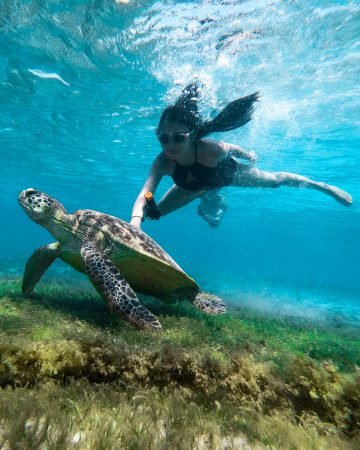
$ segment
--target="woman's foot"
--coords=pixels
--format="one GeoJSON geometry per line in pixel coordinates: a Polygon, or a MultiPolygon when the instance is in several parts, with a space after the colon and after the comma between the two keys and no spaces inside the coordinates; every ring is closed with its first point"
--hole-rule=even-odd
{"type": "Polygon", "coordinates": [[[342,204],[346,206],[350,206],[352,203],[352,198],[350,194],[343,190],[335,186],[331,185],[323,184],[325,185],[321,186],[323,191],[324,192],[331,196],[337,201],[342,204]]]}
{"type": "Polygon", "coordinates": [[[218,193],[221,190],[217,189],[209,191],[202,195],[198,209],[198,213],[210,226],[214,228],[218,227],[222,219],[227,207],[227,202],[224,196],[223,196],[218,193]]]}

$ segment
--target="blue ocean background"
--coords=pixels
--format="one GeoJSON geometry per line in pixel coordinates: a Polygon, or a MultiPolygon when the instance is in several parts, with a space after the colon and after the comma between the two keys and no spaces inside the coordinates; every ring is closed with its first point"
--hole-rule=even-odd
{"type": "MultiPolygon", "coordinates": [[[[217,1],[13,0],[0,0],[0,193],[1,200],[0,267],[2,277],[20,277],[26,260],[36,247],[53,241],[46,231],[30,221],[16,203],[20,190],[31,187],[44,191],[62,202],[69,212],[79,209],[94,209],[129,220],[133,204],[146,178],[152,161],[160,149],[154,133],[163,108],[172,102],[187,83],[197,78],[204,86],[201,106],[204,116],[241,96],[260,90],[261,97],[252,121],[243,128],[213,136],[255,151],[259,156],[258,167],[265,170],[294,172],[338,186],[352,194],[355,203],[348,209],[320,192],[307,189],[282,188],[273,190],[229,188],[223,190],[230,205],[219,228],[213,229],[197,215],[195,202],[158,221],[146,221],[142,226],[204,289],[218,293],[231,303],[275,312],[355,322],[360,321],[360,212],[359,208],[360,26],[360,4],[352,1],[217,1]]],[[[56,262],[46,277],[66,277],[80,283],[88,281],[60,262],[56,262]]],[[[164,178],[156,194],[157,201],[171,185],[171,179],[164,178]]]]}

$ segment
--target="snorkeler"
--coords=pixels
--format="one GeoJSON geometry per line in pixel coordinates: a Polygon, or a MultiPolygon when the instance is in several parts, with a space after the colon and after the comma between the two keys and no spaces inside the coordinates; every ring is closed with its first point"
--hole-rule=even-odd
{"type": "Polygon", "coordinates": [[[328,195],[347,207],[352,204],[352,197],[338,187],[315,181],[298,174],[286,172],[267,172],[254,167],[257,157],[256,153],[242,149],[236,145],[204,138],[211,133],[229,131],[245,125],[251,118],[254,108],[254,103],[258,98],[258,92],[229,103],[215,118],[204,121],[198,111],[197,104],[200,91],[197,84],[193,83],[185,88],[175,104],[167,107],[162,113],[156,134],[163,151],[155,158],[148,177],[133,207],[131,219],[131,224],[139,228],[146,212],[146,200],[143,195],[149,191],[154,193],[163,176],[171,176],[175,184],[166,192],[157,205],[159,214],[156,218],[163,216],[187,204],[197,198],[204,198],[197,212],[211,225],[211,220],[216,219],[212,226],[216,226],[226,208],[226,201],[218,192],[219,188],[230,186],[264,188],[276,188],[282,186],[313,188],[328,195]],[[206,214],[206,208],[214,200],[219,213],[212,217],[206,214]],[[250,162],[245,164],[234,158],[241,158],[250,162]],[[216,193],[211,199],[212,192],[216,193]]]}

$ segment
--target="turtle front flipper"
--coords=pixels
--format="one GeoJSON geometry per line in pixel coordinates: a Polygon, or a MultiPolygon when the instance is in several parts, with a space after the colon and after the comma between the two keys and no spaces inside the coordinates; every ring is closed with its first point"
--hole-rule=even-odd
{"type": "Polygon", "coordinates": [[[40,247],[34,251],[32,255],[29,259],[26,265],[22,285],[22,292],[27,295],[27,294],[31,294],[36,285],[39,281],[48,268],[60,254],[59,248],[61,243],[57,242],[40,247]]]}
{"type": "Polygon", "coordinates": [[[202,311],[209,314],[222,314],[226,312],[226,305],[223,300],[216,296],[199,291],[192,301],[193,305],[202,311]]]}
{"type": "Polygon", "coordinates": [[[140,303],[136,295],[130,286],[123,277],[119,270],[107,256],[102,252],[91,242],[86,242],[82,245],[81,254],[84,260],[86,271],[92,283],[107,304],[111,312],[120,313],[127,320],[139,327],[152,330],[161,330],[161,325],[157,318],[140,303]]]}

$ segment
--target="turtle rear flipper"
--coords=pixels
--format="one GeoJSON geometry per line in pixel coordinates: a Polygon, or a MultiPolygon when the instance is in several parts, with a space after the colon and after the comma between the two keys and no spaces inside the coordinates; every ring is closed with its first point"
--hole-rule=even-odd
{"type": "Polygon", "coordinates": [[[81,249],[81,254],[84,260],[86,271],[92,283],[107,304],[111,312],[118,313],[124,316],[125,319],[133,323],[139,327],[151,330],[161,330],[161,325],[158,319],[140,303],[136,295],[113,262],[109,259],[91,242],[85,242],[81,249]]]}
{"type": "Polygon", "coordinates": [[[59,249],[60,245],[58,241],[38,248],[33,252],[26,265],[22,285],[22,292],[25,294],[31,294],[37,284],[50,265],[53,263],[60,253],[59,249]]]}
{"type": "Polygon", "coordinates": [[[203,292],[198,292],[194,299],[192,301],[193,305],[202,311],[209,314],[222,314],[226,312],[226,305],[223,300],[216,296],[203,292]]]}

